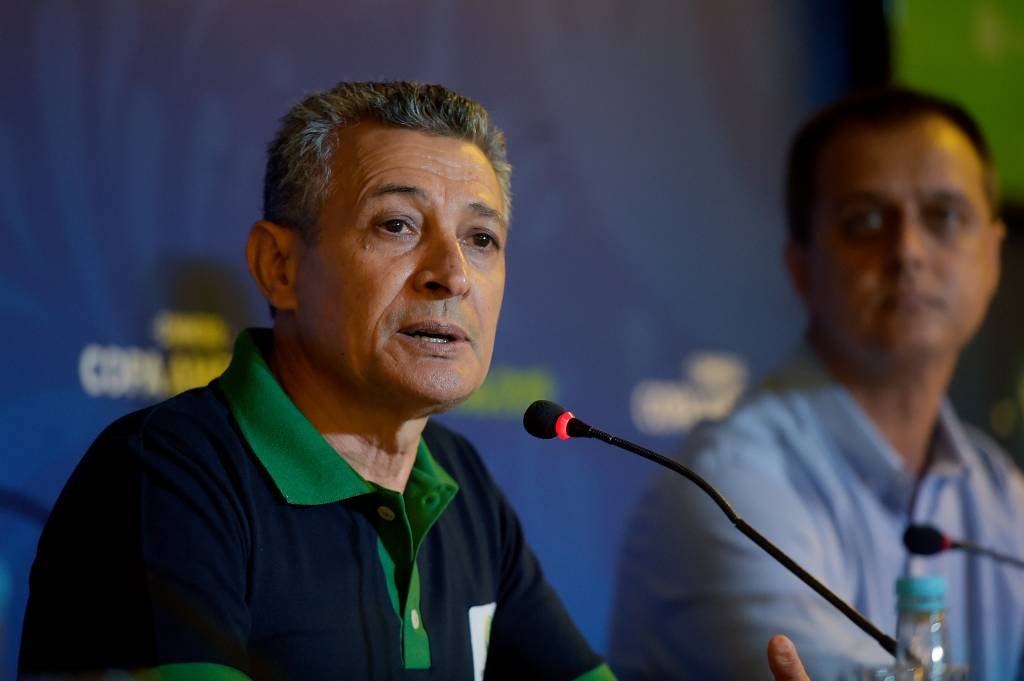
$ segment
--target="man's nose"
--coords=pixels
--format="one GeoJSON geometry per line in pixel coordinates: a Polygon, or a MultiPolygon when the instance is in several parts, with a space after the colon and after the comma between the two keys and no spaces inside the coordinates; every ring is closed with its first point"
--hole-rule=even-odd
{"type": "Polygon", "coordinates": [[[470,286],[469,266],[465,258],[460,240],[456,237],[448,235],[442,236],[438,235],[429,239],[424,245],[423,255],[419,268],[414,278],[414,285],[419,290],[435,292],[441,297],[460,297],[468,293],[470,286]]]}
{"type": "Polygon", "coordinates": [[[897,261],[904,267],[916,268],[924,263],[930,237],[929,232],[916,211],[905,210],[900,213],[893,231],[893,253],[897,261]]]}

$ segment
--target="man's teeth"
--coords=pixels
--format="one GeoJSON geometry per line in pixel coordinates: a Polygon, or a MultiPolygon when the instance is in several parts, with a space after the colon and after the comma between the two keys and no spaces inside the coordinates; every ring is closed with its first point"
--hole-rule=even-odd
{"type": "Polygon", "coordinates": [[[452,338],[448,336],[444,336],[434,335],[426,333],[414,333],[413,336],[424,340],[429,342],[436,343],[446,343],[452,340],[452,338]]]}

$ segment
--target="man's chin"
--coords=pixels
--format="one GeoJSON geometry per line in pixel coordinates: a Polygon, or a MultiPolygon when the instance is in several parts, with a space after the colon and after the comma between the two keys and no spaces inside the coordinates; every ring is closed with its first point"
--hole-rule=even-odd
{"type": "Polygon", "coordinates": [[[932,324],[893,324],[890,328],[886,329],[880,340],[882,347],[889,349],[892,353],[906,355],[921,354],[930,355],[938,353],[943,354],[956,344],[949,329],[937,323],[932,324]]]}
{"type": "Polygon", "coordinates": [[[947,364],[952,358],[954,362],[960,347],[945,329],[933,327],[876,328],[873,333],[852,334],[845,336],[811,336],[811,344],[835,373],[846,374],[851,371],[867,375],[927,371],[929,367],[947,364]]]}
{"type": "Polygon", "coordinates": [[[451,381],[439,382],[431,381],[421,385],[410,385],[406,386],[404,401],[411,406],[418,416],[427,416],[446,412],[455,408],[468,399],[478,386],[476,385],[468,386],[459,381],[451,381]]]}
{"type": "Polygon", "coordinates": [[[938,360],[944,361],[957,354],[959,348],[947,338],[928,334],[905,334],[886,337],[876,344],[872,352],[878,362],[894,368],[926,365],[938,360]]]}

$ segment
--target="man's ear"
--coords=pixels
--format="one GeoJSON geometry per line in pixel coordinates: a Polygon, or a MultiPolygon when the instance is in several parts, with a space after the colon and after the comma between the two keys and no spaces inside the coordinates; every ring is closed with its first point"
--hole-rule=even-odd
{"type": "Polygon", "coordinates": [[[296,284],[296,276],[304,245],[301,235],[297,231],[266,220],[260,220],[251,227],[246,246],[246,256],[250,272],[269,304],[276,310],[293,310],[297,307],[296,284]]]}
{"type": "Polygon", "coordinates": [[[808,245],[790,239],[786,244],[784,257],[786,268],[792,284],[802,301],[807,303],[809,298],[808,245]]]}
{"type": "Polygon", "coordinates": [[[1001,276],[1002,264],[1002,251],[1006,235],[1006,226],[1002,219],[997,219],[992,227],[996,230],[992,237],[992,242],[991,265],[993,273],[993,278],[990,295],[994,294],[995,290],[998,286],[1001,276]]]}

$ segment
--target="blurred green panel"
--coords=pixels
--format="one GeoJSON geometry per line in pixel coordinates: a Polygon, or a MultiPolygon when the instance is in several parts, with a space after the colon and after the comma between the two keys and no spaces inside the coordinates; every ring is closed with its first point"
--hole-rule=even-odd
{"type": "Polygon", "coordinates": [[[950,97],[966,106],[979,120],[992,146],[1002,176],[1005,198],[1015,202],[1024,202],[1024,135],[1021,131],[1024,118],[1024,3],[1020,0],[893,0],[888,7],[892,32],[893,77],[898,82],[950,97]]]}

